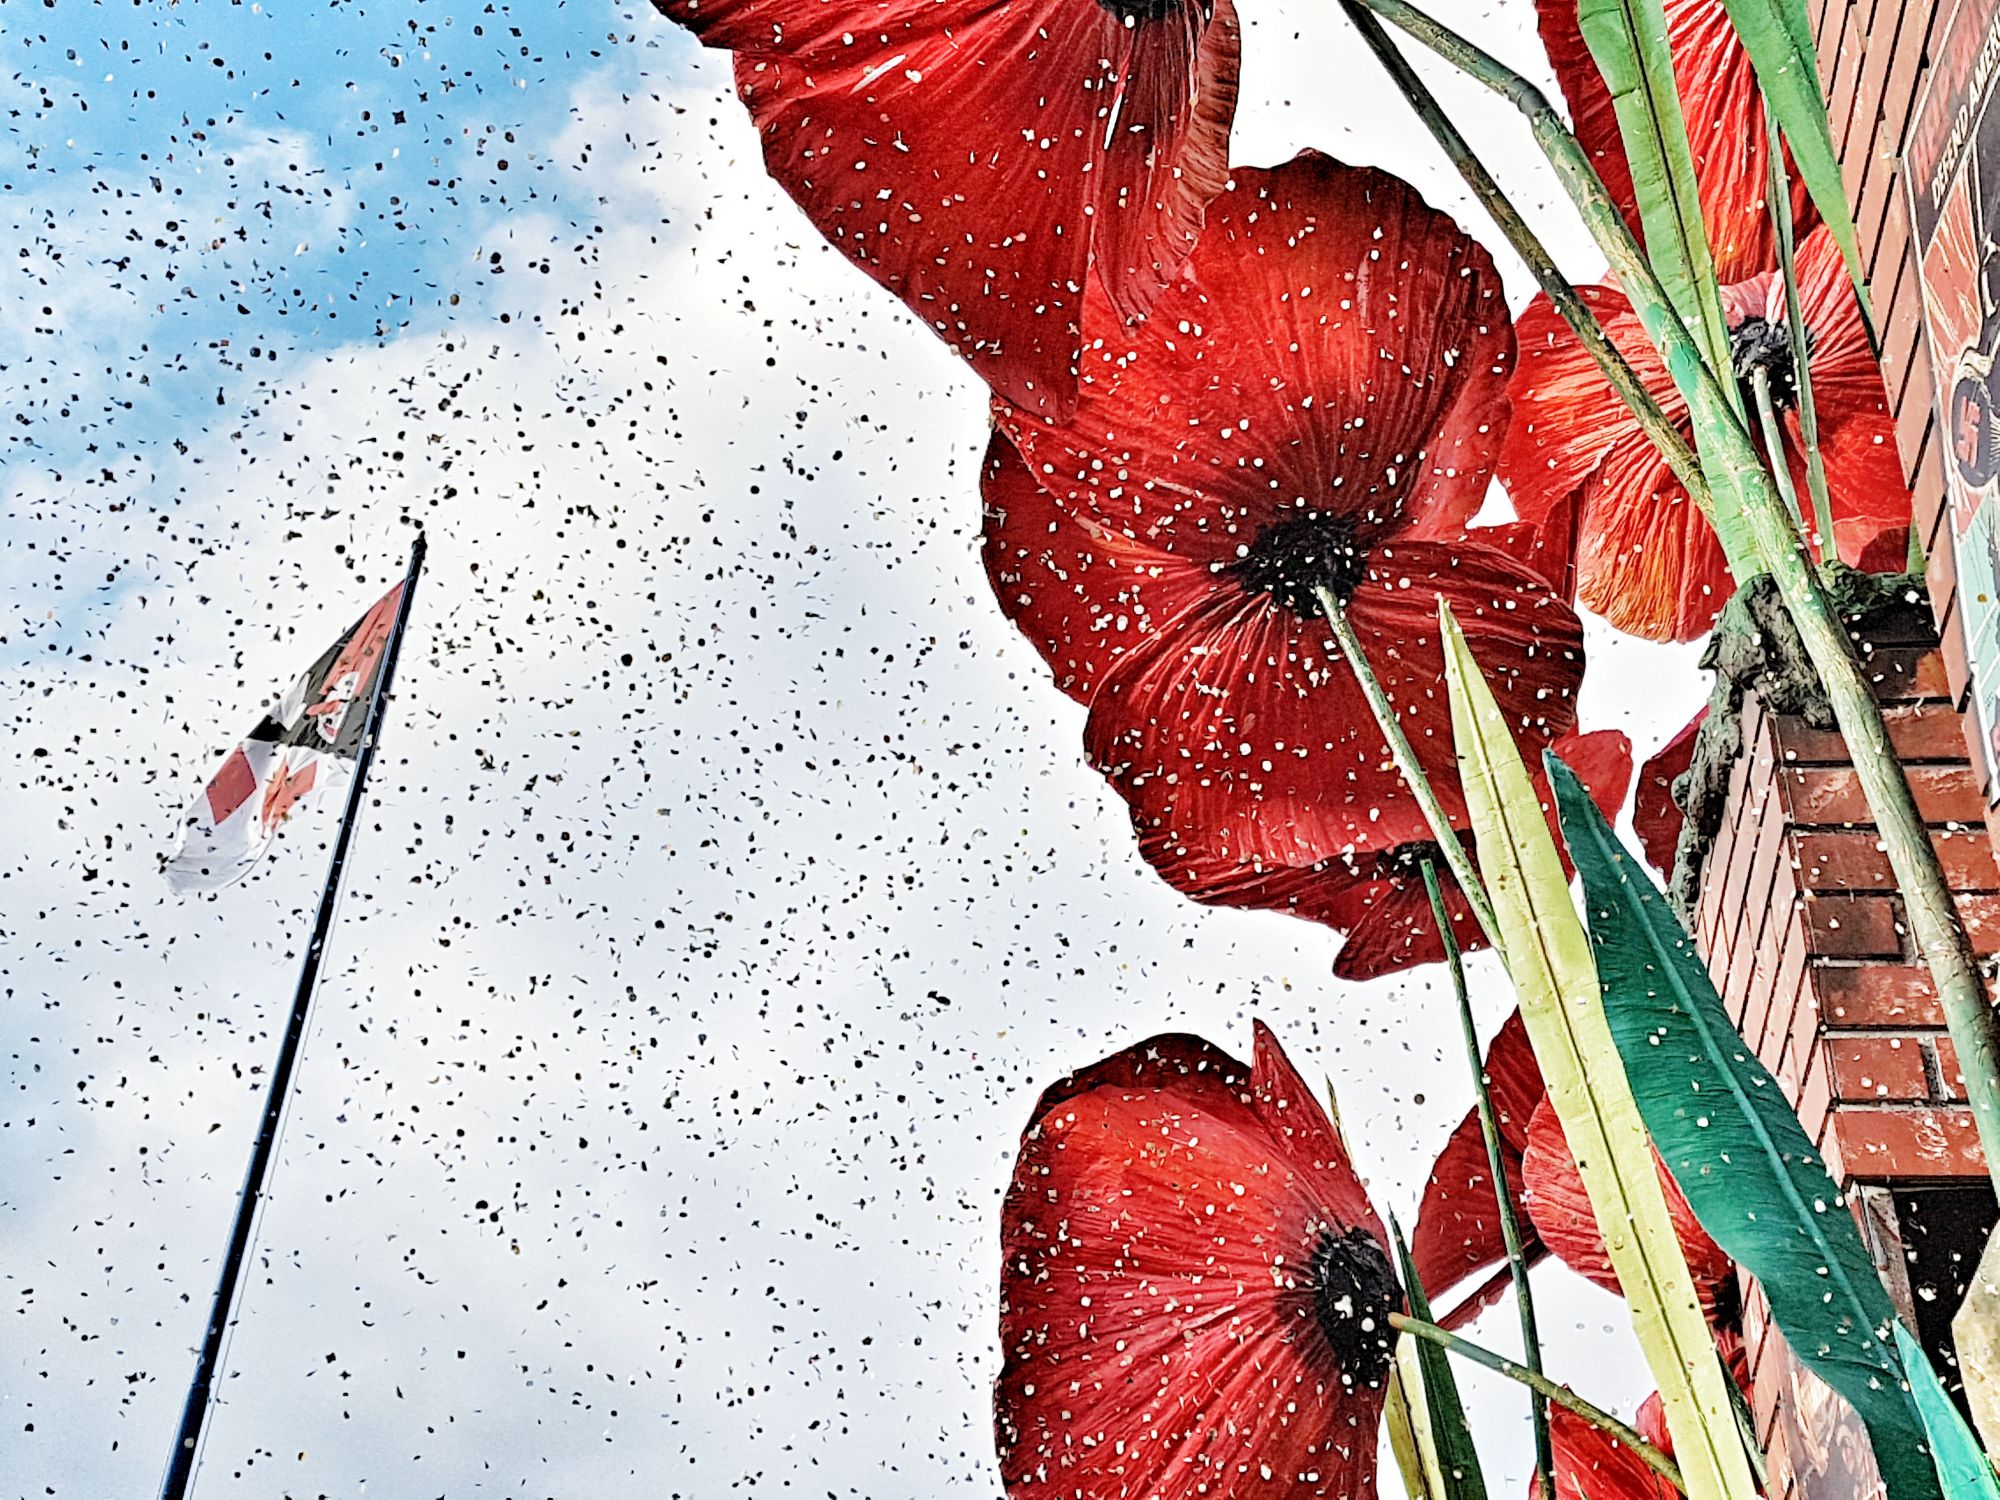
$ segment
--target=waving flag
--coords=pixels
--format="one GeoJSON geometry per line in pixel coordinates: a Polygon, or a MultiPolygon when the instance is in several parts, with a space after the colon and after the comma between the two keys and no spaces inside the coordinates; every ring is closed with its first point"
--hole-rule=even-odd
{"type": "Polygon", "coordinates": [[[299,807],[347,784],[394,627],[405,584],[398,583],[296,680],[284,696],[228,755],[187,812],[179,846],[165,867],[168,880],[177,891],[217,889],[240,881],[262,858],[282,824],[299,807]]]}

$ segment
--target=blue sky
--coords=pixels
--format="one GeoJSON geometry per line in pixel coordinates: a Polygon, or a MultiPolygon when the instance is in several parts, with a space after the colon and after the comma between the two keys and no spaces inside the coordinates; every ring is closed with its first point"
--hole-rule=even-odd
{"type": "MultiPolygon", "coordinates": [[[[157,863],[214,756],[400,572],[412,521],[433,540],[398,691],[200,1494],[668,1495],[996,1493],[990,1442],[997,1206],[1018,1132],[1043,1083],[1150,1033],[1190,1028],[1244,1053],[1253,1012],[1276,1026],[1308,1075],[1333,1078],[1381,1201],[1411,1210],[1430,1154],[1465,1104],[1450,1003],[1429,974],[1334,987],[1331,936],[1279,917],[1189,907],[1139,865],[1122,811],[1078,754],[1079,717],[993,608],[977,563],[980,392],[911,319],[825,248],[766,179],[725,71],[645,10],[586,6],[63,4],[8,13],[0,199],[17,253],[0,276],[0,363],[14,392],[0,454],[0,764],[10,839],[0,854],[0,1496],[141,1494],[156,1483],[322,864],[327,814],[288,830],[264,872],[212,899],[170,898],[157,863]]],[[[1305,143],[1394,168],[1476,224],[1462,189],[1365,83],[1328,91],[1325,60],[1349,43],[1326,7],[1279,5],[1250,19],[1237,160],[1275,162],[1305,143]]],[[[1689,661],[1597,639],[1585,718],[1662,740],[1703,696],[1689,661]]],[[[1577,1377],[1624,1369],[1610,1299],[1562,1281],[1550,1336],[1577,1377]]],[[[1520,1402],[1470,1381],[1501,1489],[1527,1473],[1520,1402]]],[[[1492,46],[1531,58],[1525,6],[1481,17],[1492,46]]],[[[1521,146],[1506,159],[1531,210],[1553,197],[1521,146]]],[[[1467,100],[1468,126],[1503,140],[1494,106],[1467,100]]]]}

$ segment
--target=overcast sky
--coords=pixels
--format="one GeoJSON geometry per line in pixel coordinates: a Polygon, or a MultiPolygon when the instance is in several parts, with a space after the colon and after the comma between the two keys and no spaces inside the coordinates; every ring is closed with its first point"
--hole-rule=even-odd
{"type": "MultiPolygon", "coordinates": [[[[1365,987],[1330,980],[1333,935],[1283,917],[1196,909],[1138,862],[1121,805],[1080,759],[1081,720],[987,596],[976,552],[984,407],[974,383],[897,304],[823,247],[762,171],[721,59],[629,7],[280,3],[9,7],[0,122],[0,367],[6,374],[0,588],[6,842],[0,848],[0,1496],[147,1495],[165,1460],[332,831],[331,807],[294,824],[261,874],[213,898],[173,898],[157,873],[186,801],[270,699],[399,575],[414,521],[433,543],[198,1493],[251,1496],[998,1495],[991,1443],[999,1196],[1035,1093],[1064,1072],[1160,1030],[1193,1029],[1244,1057],[1252,1013],[1274,1025],[1307,1076],[1331,1078],[1378,1202],[1411,1218],[1430,1158],[1470,1099],[1449,1002],[1431,969],[1365,987]]],[[[1518,306],[1528,283],[1327,4],[1249,7],[1235,161],[1269,165],[1307,145],[1404,174],[1496,248],[1518,306]]],[[[1594,629],[1583,718],[1657,746],[1706,696],[1690,652],[1611,641],[1594,629]]],[[[1544,1315],[1555,1373],[1628,1412],[1647,1387],[1616,1301],[1550,1267],[1544,1315]]],[[[1598,272],[1505,110],[1456,87],[1454,105],[1579,277],[1598,272]]],[[[1515,1391],[1467,1376],[1496,1494],[1518,1494],[1531,1460],[1515,1391]]],[[[1460,22],[1539,74],[1527,0],[1460,22]]],[[[1507,1005],[1485,964],[1479,1006],[1490,1030],[1507,1005]]]]}

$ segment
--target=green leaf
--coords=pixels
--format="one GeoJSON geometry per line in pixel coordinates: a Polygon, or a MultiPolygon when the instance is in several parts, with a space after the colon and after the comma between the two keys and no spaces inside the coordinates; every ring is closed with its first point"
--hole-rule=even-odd
{"type": "Polygon", "coordinates": [[[1448,607],[1439,600],[1447,683],[1463,789],[1496,919],[1501,955],[1516,989],[1526,1028],[1628,1303],[1634,1331],[1659,1389],[1690,1500],[1750,1500],[1756,1491],[1721,1368],[1667,1209],[1650,1144],[1605,1018],[1591,952],[1538,798],[1507,725],[1448,607]]]}
{"type": "Polygon", "coordinates": [[[1585,908],[1610,1028],[1652,1139],[1705,1231],[1760,1282],[1775,1319],[1796,1356],[1851,1403],[1868,1427],[1893,1500],[1934,1500],[1937,1481],[1923,1450],[1923,1426],[1904,1386],[1903,1369],[1890,1337],[1895,1314],[1856,1226],[1774,1078],[1736,1032],[1683,927],[1635,858],[1624,849],[1576,776],[1552,755],[1544,755],[1565,839],[1584,886],[1585,908]]]}
{"type": "Polygon", "coordinates": [[[1582,34],[1610,93],[1638,201],[1648,260],[1710,368],[1720,376],[1731,373],[1730,347],[1685,122],[1680,106],[1662,0],[1579,0],[1578,15],[1582,34]]]}
{"type": "MultiPolygon", "coordinates": [[[[1425,1340],[1409,1340],[1414,1346],[1414,1358],[1425,1403],[1428,1433],[1437,1467],[1433,1475],[1442,1491],[1441,1500],[1486,1500],[1487,1488],[1447,1351],[1425,1340]]],[[[1391,1215],[1390,1227],[1412,1316],[1422,1323],[1434,1322],[1431,1310],[1400,1228],[1391,1215]]]]}
{"type": "Polygon", "coordinates": [[[1838,244],[1865,315],[1872,319],[1857,237],[1835,148],[1831,139],[1828,113],[1818,77],[1816,54],[1803,0],[1723,0],[1724,8],[1743,43],[1770,111],[1782,130],[1810,197],[1838,244]]]}
{"type": "Polygon", "coordinates": [[[2000,1484],[1972,1432],[1944,1389],[1919,1342],[1899,1321],[1895,1326],[1895,1336],[1930,1443],[1945,1500],[2000,1500],[2000,1484]]]}

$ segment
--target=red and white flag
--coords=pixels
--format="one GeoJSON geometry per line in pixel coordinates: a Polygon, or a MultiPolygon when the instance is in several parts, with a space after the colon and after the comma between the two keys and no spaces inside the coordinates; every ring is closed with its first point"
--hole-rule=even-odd
{"type": "Polygon", "coordinates": [[[171,886],[182,891],[218,889],[242,879],[265,854],[283,822],[300,807],[348,784],[405,586],[399,582],[309,668],[227,757],[188,810],[179,846],[164,868],[171,886]]]}

